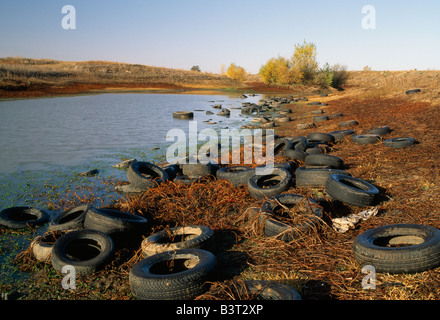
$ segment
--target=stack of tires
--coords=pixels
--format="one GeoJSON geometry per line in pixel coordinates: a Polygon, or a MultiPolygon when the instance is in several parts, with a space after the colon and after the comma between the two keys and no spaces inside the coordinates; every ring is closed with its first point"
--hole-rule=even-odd
{"type": "Polygon", "coordinates": [[[39,261],[50,261],[54,269],[61,272],[66,265],[73,266],[77,274],[90,274],[99,270],[109,263],[113,256],[115,249],[123,247],[129,247],[141,241],[141,236],[147,229],[147,219],[141,216],[112,209],[102,208],[97,208],[84,204],[63,212],[53,218],[49,223],[47,233],[34,239],[30,245],[34,257],[39,261]]]}

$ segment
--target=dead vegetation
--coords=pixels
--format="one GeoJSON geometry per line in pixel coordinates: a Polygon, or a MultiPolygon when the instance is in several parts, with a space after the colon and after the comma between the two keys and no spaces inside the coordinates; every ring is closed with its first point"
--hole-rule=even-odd
{"type": "Polygon", "coordinates": [[[86,92],[95,89],[101,89],[109,87],[118,87],[135,89],[140,88],[186,89],[190,88],[201,89],[208,88],[212,89],[238,87],[240,83],[224,76],[208,73],[157,67],[136,64],[120,63],[104,61],[95,61],[73,62],[42,59],[10,58],[1,58],[0,63],[0,97],[8,97],[13,96],[11,92],[17,95],[27,91],[32,92],[36,95],[44,95],[52,92],[57,93],[63,93],[62,89],[67,90],[76,90],[80,92],[86,92]]]}
{"type": "MultiPolygon", "coordinates": [[[[319,202],[324,210],[323,220],[320,225],[289,244],[277,239],[264,236],[259,219],[259,209],[264,201],[252,199],[245,187],[234,188],[229,182],[214,179],[190,185],[183,185],[167,182],[138,196],[123,198],[114,205],[118,209],[147,217],[153,223],[151,232],[180,225],[203,224],[215,229],[220,275],[211,284],[210,289],[197,299],[210,300],[249,299],[250,295],[236,296],[236,288],[245,280],[253,279],[274,280],[291,285],[306,299],[369,300],[440,300],[440,268],[415,274],[377,274],[375,290],[362,290],[362,280],[365,275],[353,257],[352,246],[355,237],[368,229],[383,225],[399,223],[411,223],[424,224],[440,228],[440,189],[439,164],[440,130],[438,123],[440,112],[438,105],[438,72],[427,72],[421,75],[412,72],[396,74],[397,78],[376,77],[377,73],[360,73],[353,76],[346,91],[313,99],[329,103],[324,109],[327,114],[343,113],[345,120],[357,120],[360,124],[352,128],[357,133],[362,133],[375,126],[391,126],[392,132],[385,138],[400,137],[414,137],[419,143],[412,147],[401,149],[386,148],[381,142],[369,145],[357,145],[348,138],[332,147],[330,153],[343,159],[347,170],[354,176],[372,183],[379,188],[382,197],[377,216],[362,222],[353,230],[340,234],[331,228],[331,218],[358,212],[359,208],[336,204],[327,199],[319,202]],[[420,94],[406,96],[405,90],[417,87],[423,89],[420,94]],[[413,75],[420,80],[410,80],[413,75]],[[378,86],[374,81],[381,81],[378,86]]],[[[311,132],[329,132],[343,129],[338,126],[341,118],[321,122],[311,129],[297,130],[296,123],[312,120],[310,112],[317,107],[297,104],[292,106],[295,117],[292,122],[285,123],[276,129],[278,134],[285,137],[304,136],[311,132]]],[[[292,188],[284,193],[292,193],[314,198],[326,193],[322,189],[292,188]]],[[[129,268],[142,257],[136,252],[122,267],[122,276],[126,276],[129,268]]],[[[113,274],[110,266],[100,276],[105,278],[106,273],[113,274]]],[[[127,298],[127,291],[120,296],[127,298]]]]}

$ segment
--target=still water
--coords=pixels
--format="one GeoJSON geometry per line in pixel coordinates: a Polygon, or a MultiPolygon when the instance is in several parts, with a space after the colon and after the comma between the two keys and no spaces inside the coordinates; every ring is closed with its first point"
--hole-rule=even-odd
{"type": "Polygon", "coordinates": [[[255,102],[262,97],[255,96],[243,99],[236,95],[142,94],[105,94],[84,96],[8,101],[0,102],[0,174],[28,170],[49,169],[54,165],[75,165],[105,154],[131,148],[149,148],[165,144],[167,132],[174,127],[188,132],[188,120],[173,119],[172,113],[176,111],[193,111],[199,130],[209,127],[215,129],[231,126],[236,127],[246,121],[239,109],[244,101],[255,102]],[[231,111],[230,118],[215,115],[221,110],[212,107],[216,104],[220,104],[231,111]],[[207,124],[202,121],[211,120],[217,124],[207,124]],[[207,115],[205,111],[210,111],[215,114],[207,115]]]}
{"type": "Polygon", "coordinates": [[[166,136],[170,129],[180,129],[188,135],[189,131],[189,120],[173,119],[173,111],[193,111],[198,133],[205,128],[217,130],[224,128],[238,128],[242,125],[251,122],[249,117],[241,115],[242,102],[257,102],[262,96],[249,97],[243,100],[239,95],[148,94],[136,94],[108,94],[7,101],[0,101],[0,210],[13,206],[31,206],[50,211],[52,216],[72,205],[93,199],[93,205],[105,206],[121,196],[114,189],[114,185],[108,181],[126,181],[126,171],[111,167],[125,158],[162,164],[166,162],[166,150],[174,141],[167,141],[166,136]],[[220,111],[213,105],[219,105],[230,110],[232,114],[228,117],[216,115],[220,111]],[[91,177],[82,177],[79,173],[99,169],[99,175],[91,177]],[[216,124],[207,124],[208,120],[216,124]]]}

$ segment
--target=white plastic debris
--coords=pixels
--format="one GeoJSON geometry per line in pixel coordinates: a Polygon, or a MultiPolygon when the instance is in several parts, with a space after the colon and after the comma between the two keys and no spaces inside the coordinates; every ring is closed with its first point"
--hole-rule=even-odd
{"type": "Polygon", "coordinates": [[[345,217],[332,219],[333,226],[332,224],[333,229],[337,231],[337,232],[344,233],[349,230],[355,228],[358,222],[362,220],[364,221],[374,216],[378,213],[378,209],[379,208],[375,207],[374,208],[368,209],[356,214],[351,214],[345,217]]]}

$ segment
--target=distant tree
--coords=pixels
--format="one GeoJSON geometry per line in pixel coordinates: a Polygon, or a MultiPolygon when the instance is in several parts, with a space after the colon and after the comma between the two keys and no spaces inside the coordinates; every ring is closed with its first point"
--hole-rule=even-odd
{"type": "Polygon", "coordinates": [[[260,68],[259,73],[264,82],[268,84],[276,84],[289,85],[292,81],[291,65],[288,59],[279,56],[278,58],[272,58],[264,65],[260,68]]]}
{"type": "Polygon", "coordinates": [[[191,69],[191,71],[201,72],[201,70],[199,66],[198,65],[194,65],[191,69]]]}
{"type": "Polygon", "coordinates": [[[347,68],[348,67],[337,64],[332,67],[333,77],[332,81],[331,86],[337,89],[341,89],[343,85],[347,83],[349,77],[349,73],[347,72],[347,68]]]}
{"type": "Polygon", "coordinates": [[[244,81],[246,74],[246,72],[244,68],[236,65],[233,63],[231,63],[226,73],[226,76],[232,79],[239,81],[244,81]]]}
{"type": "Polygon", "coordinates": [[[318,70],[318,65],[316,59],[317,53],[315,44],[311,43],[308,43],[304,40],[303,44],[296,44],[294,53],[291,58],[292,68],[294,72],[300,75],[302,83],[308,82],[312,80],[318,70]]]}

